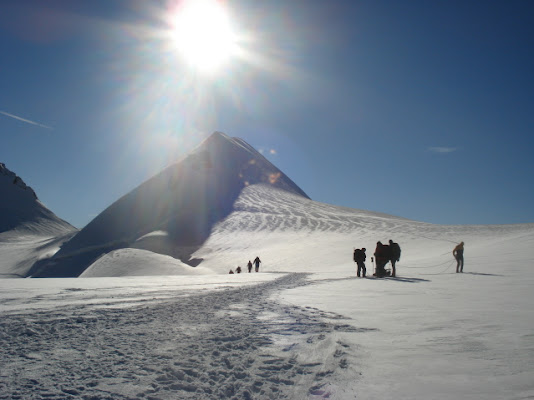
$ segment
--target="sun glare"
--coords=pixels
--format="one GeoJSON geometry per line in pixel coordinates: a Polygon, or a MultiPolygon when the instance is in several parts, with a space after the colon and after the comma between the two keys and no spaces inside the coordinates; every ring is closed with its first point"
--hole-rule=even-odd
{"type": "Polygon", "coordinates": [[[215,0],[185,0],[176,12],[176,16],[173,22],[174,37],[177,47],[187,62],[197,69],[203,72],[214,72],[229,60],[235,53],[237,48],[235,35],[232,29],[228,15],[220,2],[215,0]]]}

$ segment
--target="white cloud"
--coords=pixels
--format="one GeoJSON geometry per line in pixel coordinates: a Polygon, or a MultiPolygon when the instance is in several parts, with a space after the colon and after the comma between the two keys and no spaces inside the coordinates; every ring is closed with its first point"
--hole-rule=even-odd
{"type": "Polygon", "coordinates": [[[442,154],[451,153],[457,151],[458,149],[454,147],[429,147],[428,150],[429,151],[442,154]]]}
{"type": "Polygon", "coordinates": [[[0,110],[0,114],[1,114],[14,119],[30,124],[44,128],[49,130],[53,130],[53,128],[43,124],[17,116],[0,110]]]}

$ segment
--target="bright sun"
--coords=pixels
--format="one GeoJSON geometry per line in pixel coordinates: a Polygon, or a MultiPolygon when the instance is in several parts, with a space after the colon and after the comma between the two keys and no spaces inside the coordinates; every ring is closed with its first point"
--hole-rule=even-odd
{"type": "Polygon", "coordinates": [[[231,26],[229,18],[225,10],[219,1],[213,0],[186,0],[181,5],[173,22],[174,38],[178,48],[187,62],[197,69],[203,72],[215,72],[235,54],[237,49],[236,38],[231,26]]]}

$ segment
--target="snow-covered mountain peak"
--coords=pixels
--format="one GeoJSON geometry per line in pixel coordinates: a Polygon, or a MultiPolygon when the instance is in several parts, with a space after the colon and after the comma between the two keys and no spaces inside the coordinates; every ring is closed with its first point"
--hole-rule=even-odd
{"type": "Polygon", "coordinates": [[[280,189],[285,190],[304,197],[309,198],[305,192],[253,147],[244,140],[240,138],[233,138],[222,132],[216,131],[206,139],[183,160],[191,167],[197,169],[202,168],[214,170],[216,174],[235,173],[244,187],[255,184],[264,183],[280,189]]]}
{"type": "Polygon", "coordinates": [[[199,145],[199,149],[205,148],[212,151],[224,151],[224,149],[237,148],[241,151],[245,150],[245,152],[249,154],[250,157],[257,157],[259,153],[250,145],[242,139],[235,137],[231,137],[222,132],[216,131],[210,135],[207,139],[199,145]]]}
{"type": "Polygon", "coordinates": [[[38,276],[78,276],[99,257],[114,250],[131,247],[152,251],[171,256],[191,265],[197,265],[200,261],[191,259],[191,255],[201,246],[211,233],[213,227],[234,211],[234,204],[245,187],[261,184],[287,192],[305,199],[310,199],[294,182],[256,150],[242,139],[232,138],[221,132],[215,132],[180,161],[168,167],[115,202],[100,214],[67,243],[50,261],[36,266],[33,272],[38,276]],[[149,235],[157,230],[166,234],[149,235]]]}

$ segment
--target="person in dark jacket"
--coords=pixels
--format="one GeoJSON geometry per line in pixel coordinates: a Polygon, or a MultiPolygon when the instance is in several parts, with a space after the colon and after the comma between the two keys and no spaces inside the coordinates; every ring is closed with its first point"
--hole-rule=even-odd
{"type": "Polygon", "coordinates": [[[259,272],[259,266],[261,262],[260,258],[259,257],[258,255],[253,262],[255,266],[255,272],[259,272]]]}
{"type": "Polygon", "coordinates": [[[401,250],[399,245],[391,240],[389,240],[390,256],[391,256],[390,261],[391,261],[392,269],[391,276],[394,277],[396,276],[396,262],[400,260],[401,250]]]}
{"type": "Polygon", "coordinates": [[[379,241],[375,250],[374,254],[376,262],[376,266],[375,277],[382,277],[387,276],[387,271],[386,273],[385,267],[391,258],[390,253],[390,249],[388,245],[384,245],[379,241]]]}
{"type": "Polygon", "coordinates": [[[355,248],[353,257],[355,262],[357,263],[357,276],[360,277],[361,273],[364,278],[366,275],[366,269],[365,264],[366,256],[365,252],[366,250],[367,249],[363,248],[361,249],[356,249],[355,248]]]}
{"type": "Polygon", "coordinates": [[[453,255],[455,258],[457,262],[456,271],[457,274],[458,272],[463,273],[464,259],[463,255],[464,253],[464,242],[462,241],[461,243],[456,246],[453,250],[453,255]]]}
{"type": "Polygon", "coordinates": [[[250,272],[251,274],[252,268],[252,263],[249,259],[247,266],[249,274],[250,272]]]}

